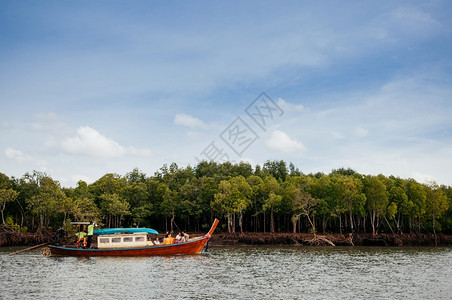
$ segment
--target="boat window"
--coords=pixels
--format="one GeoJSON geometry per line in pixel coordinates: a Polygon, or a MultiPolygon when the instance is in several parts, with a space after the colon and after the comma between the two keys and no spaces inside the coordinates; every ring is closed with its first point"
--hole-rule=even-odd
{"type": "Polygon", "coordinates": [[[100,238],[99,242],[102,243],[109,243],[109,238],[100,238]]]}
{"type": "Polygon", "coordinates": [[[133,242],[133,237],[124,237],[123,240],[123,242],[133,242]]]}
{"type": "Polygon", "coordinates": [[[119,237],[114,237],[116,238],[112,238],[112,243],[120,243],[121,242],[121,238],[119,237]]]}
{"type": "Polygon", "coordinates": [[[135,237],[135,242],[143,242],[144,241],[144,237],[135,237]]]}

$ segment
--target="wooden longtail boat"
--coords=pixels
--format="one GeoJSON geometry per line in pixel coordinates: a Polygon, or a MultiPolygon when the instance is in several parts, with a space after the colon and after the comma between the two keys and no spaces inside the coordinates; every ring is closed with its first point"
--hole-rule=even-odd
{"type": "MultiPolygon", "coordinates": [[[[186,242],[167,245],[158,245],[133,247],[133,246],[121,248],[109,248],[87,249],[56,246],[54,245],[49,245],[50,250],[52,255],[77,256],[142,256],[165,255],[192,254],[200,253],[211,237],[218,224],[218,219],[215,219],[209,232],[205,235],[201,237],[192,239],[186,242]]],[[[122,234],[115,234],[115,237],[120,237],[122,234]]],[[[99,235],[98,240],[102,237],[99,235]]]]}

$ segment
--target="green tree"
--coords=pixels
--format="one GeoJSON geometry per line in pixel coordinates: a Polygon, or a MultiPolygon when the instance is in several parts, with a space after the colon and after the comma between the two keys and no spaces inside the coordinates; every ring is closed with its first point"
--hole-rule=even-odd
{"type": "Polygon", "coordinates": [[[254,221],[254,227],[253,225],[255,232],[256,232],[260,226],[259,221],[260,220],[259,216],[263,213],[263,209],[262,208],[265,197],[264,196],[263,185],[263,181],[260,177],[255,175],[252,175],[247,178],[247,181],[251,189],[251,194],[250,198],[252,207],[253,205],[254,211],[254,215],[253,213],[252,218],[254,221]]]}
{"type": "Polygon", "coordinates": [[[408,197],[403,186],[393,185],[389,188],[388,198],[390,203],[391,210],[390,212],[395,214],[389,218],[395,221],[397,227],[397,231],[402,234],[403,222],[403,215],[409,215],[409,211],[410,209],[408,201],[408,197]]]}
{"type": "Polygon", "coordinates": [[[66,196],[61,189],[59,183],[48,176],[41,173],[38,177],[38,186],[39,186],[37,194],[28,199],[28,206],[32,213],[40,218],[39,219],[38,230],[42,229],[44,226],[48,226],[53,216],[54,217],[59,213],[63,212],[62,210],[67,207],[63,205],[67,200],[66,196]]]}
{"type": "Polygon", "coordinates": [[[364,186],[364,190],[367,202],[366,201],[367,211],[369,212],[372,231],[374,237],[376,233],[376,227],[378,227],[378,220],[381,216],[385,218],[385,214],[388,203],[388,195],[386,189],[386,187],[383,183],[378,177],[374,176],[367,176],[363,178],[364,186]]]}
{"type": "Polygon", "coordinates": [[[243,176],[239,175],[239,176],[234,177],[230,180],[233,190],[233,194],[235,198],[235,210],[239,215],[239,222],[240,232],[243,233],[243,213],[248,207],[251,203],[250,197],[252,192],[251,188],[243,176]]]}
{"type": "Polygon", "coordinates": [[[264,212],[270,209],[270,232],[275,232],[274,212],[279,209],[279,205],[281,204],[282,198],[280,194],[280,185],[276,179],[272,176],[267,176],[264,180],[263,185],[263,189],[265,197],[265,200],[262,207],[264,212]]]}
{"type": "Polygon", "coordinates": [[[280,179],[284,181],[285,180],[288,173],[287,165],[283,160],[277,161],[271,161],[269,160],[264,163],[263,167],[263,171],[268,174],[269,174],[278,180],[280,179]]]}
{"type": "Polygon", "coordinates": [[[170,231],[173,232],[173,225],[175,221],[176,214],[176,210],[180,207],[180,198],[179,194],[175,191],[171,190],[165,183],[162,183],[159,187],[158,189],[160,194],[162,195],[161,210],[165,217],[171,217],[170,224],[170,231]]]}
{"type": "Polygon", "coordinates": [[[119,194],[115,193],[105,193],[100,196],[101,201],[100,206],[101,211],[106,220],[107,227],[121,227],[121,220],[124,215],[130,214],[129,210],[130,206],[126,199],[122,198],[119,194]]]}
{"type": "Polygon", "coordinates": [[[212,210],[211,203],[214,199],[215,195],[218,191],[218,184],[216,183],[214,178],[204,176],[199,179],[199,192],[197,198],[197,203],[202,214],[197,218],[198,224],[199,229],[199,221],[201,220],[205,223],[209,223],[209,224],[213,222],[213,214],[212,210]]]}
{"type": "Polygon", "coordinates": [[[444,213],[440,221],[441,221],[442,226],[444,234],[445,233],[450,233],[452,229],[452,187],[443,185],[442,184],[441,188],[447,197],[448,207],[447,211],[444,213]]]}
{"type": "Polygon", "coordinates": [[[289,183],[286,187],[286,195],[288,196],[291,207],[292,213],[293,233],[296,233],[297,223],[301,215],[305,216],[310,224],[313,232],[316,236],[316,228],[314,219],[312,217],[314,211],[320,201],[320,200],[313,197],[310,191],[312,184],[312,179],[308,177],[300,176],[301,180],[297,182],[299,183],[293,182],[289,183]]]}
{"type": "Polygon", "coordinates": [[[243,213],[251,203],[250,197],[251,195],[251,188],[243,176],[239,175],[228,180],[222,180],[219,185],[219,192],[214,196],[214,200],[212,203],[212,208],[221,213],[225,213],[228,220],[228,232],[235,233],[235,215],[239,213],[239,225],[241,233],[243,233],[243,213]]]}
{"type": "Polygon", "coordinates": [[[99,217],[100,215],[100,211],[93,198],[89,198],[81,196],[76,196],[78,197],[73,198],[74,204],[74,209],[72,213],[72,216],[73,214],[75,220],[80,221],[88,221],[93,220],[99,217]]]}
{"type": "MultiPolygon", "coordinates": [[[[108,173],[89,186],[89,190],[87,196],[81,198],[89,198],[88,194],[94,196],[94,201],[100,210],[100,214],[103,218],[105,224],[109,227],[120,227],[121,225],[123,216],[130,215],[130,204],[124,196],[126,185],[127,187],[127,179],[116,174],[108,173]]],[[[80,187],[80,192],[87,192],[80,187]]]]}
{"type": "Polygon", "coordinates": [[[146,181],[146,174],[142,172],[137,168],[133,168],[132,172],[127,173],[126,176],[127,182],[132,183],[145,183],[146,181]]]}
{"type": "MultiPolygon", "coordinates": [[[[316,174],[318,175],[311,178],[315,179],[312,184],[310,190],[313,197],[320,200],[316,210],[317,214],[322,218],[322,230],[325,234],[328,221],[333,218],[337,218],[340,222],[341,218],[340,216],[343,211],[343,209],[339,201],[340,197],[339,189],[334,179],[339,176],[327,176],[323,174],[316,174]]],[[[343,226],[339,226],[341,231],[343,226]]]]}
{"type": "Polygon", "coordinates": [[[153,206],[149,199],[147,187],[145,183],[140,181],[128,181],[128,182],[124,189],[123,193],[123,197],[129,202],[131,209],[131,213],[133,221],[138,225],[151,215],[153,206]]]}
{"type": "Polygon", "coordinates": [[[417,182],[413,179],[407,180],[406,187],[407,191],[406,192],[408,198],[409,220],[410,233],[412,229],[414,221],[417,221],[417,229],[419,233],[420,231],[421,223],[426,211],[426,191],[422,185],[417,182]]]}
{"type": "Polygon", "coordinates": [[[73,191],[69,197],[71,197],[74,204],[74,208],[73,209],[72,214],[75,220],[80,221],[89,221],[100,217],[100,211],[98,207],[95,202],[94,196],[90,191],[88,186],[86,182],[81,179],[77,184],[73,191]]]}
{"type": "Polygon", "coordinates": [[[181,186],[179,192],[181,199],[181,214],[183,218],[186,222],[190,223],[190,216],[192,216],[197,220],[203,212],[202,208],[199,202],[198,203],[198,199],[200,192],[200,186],[201,186],[200,182],[201,180],[195,177],[191,177],[185,184],[181,186]]]}
{"type": "Polygon", "coordinates": [[[362,192],[363,188],[361,180],[356,177],[343,175],[339,177],[338,186],[340,194],[340,201],[345,211],[348,211],[349,217],[349,224],[352,234],[355,230],[353,214],[355,213],[360,215],[364,215],[364,209],[366,198],[364,193],[362,192]]]}
{"type": "Polygon", "coordinates": [[[426,208],[427,216],[431,218],[432,222],[433,233],[436,235],[437,220],[443,215],[443,213],[447,211],[449,205],[448,200],[446,195],[440,187],[440,186],[433,182],[426,186],[427,195],[426,202],[426,208]]]}
{"type": "Polygon", "coordinates": [[[1,211],[2,223],[5,224],[4,213],[4,212],[6,205],[7,202],[11,202],[15,201],[18,195],[18,192],[17,192],[10,188],[11,189],[0,189],[0,207],[1,211]]]}
{"type": "Polygon", "coordinates": [[[230,182],[226,180],[222,180],[219,184],[218,189],[218,193],[215,193],[214,200],[211,204],[212,208],[217,212],[225,215],[227,218],[228,233],[235,232],[235,223],[233,227],[233,218],[232,220],[234,210],[233,205],[232,191],[232,187],[230,182]]]}
{"type": "Polygon", "coordinates": [[[4,211],[6,207],[6,203],[15,201],[17,198],[19,193],[12,189],[11,186],[8,176],[2,173],[0,173],[0,208],[1,212],[2,224],[5,225],[4,211]]]}

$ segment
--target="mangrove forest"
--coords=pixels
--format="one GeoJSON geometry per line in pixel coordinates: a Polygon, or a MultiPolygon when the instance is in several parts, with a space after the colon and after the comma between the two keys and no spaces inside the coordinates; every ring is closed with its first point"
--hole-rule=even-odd
{"type": "Polygon", "coordinates": [[[246,232],[329,233],[394,233],[452,233],[452,190],[450,186],[439,185],[433,182],[427,184],[392,176],[361,174],[351,169],[337,169],[328,173],[304,174],[291,163],[280,161],[270,161],[254,167],[247,163],[220,163],[203,161],[195,166],[180,167],[174,163],[162,167],[150,177],[136,168],[123,176],[109,173],[90,184],[80,180],[75,187],[62,187],[60,183],[45,173],[34,171],[17,178],[0,173],[0,202],[2,229],[19,232],[38,232],[44,229],[70,228],[70,221],[94,221],[105,227],[150,227],[162,231],[188,230],[202,232],[209,227],[214,217],[221,219],[220,231],[232,233],[246,232]]]}

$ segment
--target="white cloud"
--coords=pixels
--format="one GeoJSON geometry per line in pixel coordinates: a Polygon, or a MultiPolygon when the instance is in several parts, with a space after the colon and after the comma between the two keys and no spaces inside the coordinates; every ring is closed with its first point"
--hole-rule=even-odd
{"type": "Polygon", "coordinates": [[[69,126],[57,115],[52,112],[44,114],[38,114],[34,116],[34,119],[31,125],[32,130],[44,132],[57,135],[62,135],[67,134],[70,130],[69,126]]]}
{"type": "Polygon", "coordinates": [[[96,158],[109,158],[120,157],[129,154],[143,157],[147,157],[152,155],[151,151],[147,149],[139,149],[132,147],[125,148],[115,141],[102,135],[94,129],[87,126],[78,128],[76,136],[64,140],[61,144],[62,149],[72,154],[81,155],[96,158]]]}
{"type": "Polygon", "coordinates": [[[205,128],[206,126],[206,124],[201,120],[192,116],[185,114],[181,113],[183,114],[177,114],[174,119],[174,123],[178,125],[181,125],[186,126],[193,129],[196,128],[205,128]]]}
{"type": "Polygon", "coordinates": [[[47,163],[43,160],[36,158],[33,156],[27,153],[25,153],[20,150],[15,149],[11,147],[7,147],[4,152],[6,157],[19,163],[34,164],[44,167],[47,163]]]}
{"type": "Polygon", "coordinates": [[[33,160],[32,156],[21,151],[10,147],[7,147],[4,152],[6,157],[20,163],[29,162],[33,160]]]}
{"type": "Polygon", "coordinates": [[[283,99],[282,98],[278,98],[277,105],[285,112],[301,112],[305,110],[304,106],[300,104],[301,105],[294,104],[287,102],[283,99]]]}
{"type": "Polygon", "coordinates": [[[279,130],[274,130],[272,133],[271,137],[266,142],[266,144],[270,149],[280,151],[284,153],[286,153],[298,151],[304,151],[305,149],[304,145],[300,142],[296,141],[296,140],[291,138],[285,133],[279,130]]]}

